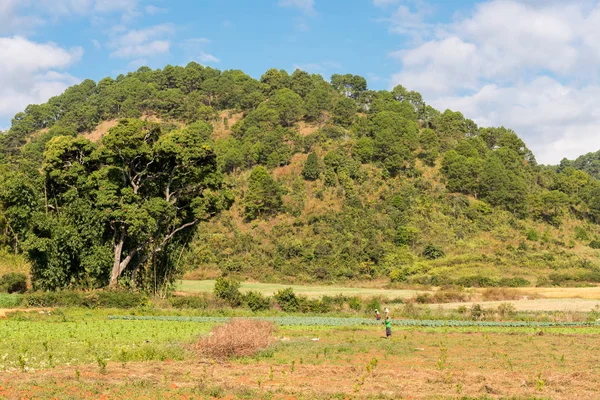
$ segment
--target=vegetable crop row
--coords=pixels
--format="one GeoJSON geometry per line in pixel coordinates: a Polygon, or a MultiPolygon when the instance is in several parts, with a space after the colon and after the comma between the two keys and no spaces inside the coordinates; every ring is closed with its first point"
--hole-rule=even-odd
{"type": "MultiPolygon", "coordinates": [[[[473,326],[486,327],[566,327],[600,326],[600,322],[539,322],[517,321],[480,321],[458,320],[422,320],[399,319],[392,321],[395,326],[447,327],[469,327],[473,326]]],[[[285,317],[248,317],[248,319],[255,319],[273,322],[279,325],[312,326],[349,326],[372,325],[380,325],[382,321],[366,318],[347,318],[325,317],[307,317],[287,316],[285,317]]],[[[217,323],[228,322],[231,318],[226,317],[195,317],[173,316],[109,316],[108,319],[129,320],[148,320],[217,323]]]]}

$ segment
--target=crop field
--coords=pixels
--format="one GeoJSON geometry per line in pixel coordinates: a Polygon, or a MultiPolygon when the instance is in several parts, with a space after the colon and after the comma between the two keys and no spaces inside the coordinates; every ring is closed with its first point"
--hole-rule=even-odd
{"type": "Polygon", "coordinates": [[[194,344],[215,326],[227,322],[224,317],[174,316],[161,315],[139,319],[144,313],[110,310],[57,309],[51,312],[15,313],[0,321],[0,398],[54,398],[58,399],[91,398],[115,399],[124,398],[266,398],[281,399],[304,398],[408,398],[416,399],[443,398],[477,399],[492,398],[535,399],[597,399],[600,382],[600,327],[538,326],[440,326],[439,321],[413,323],[394,321],[392,338],[386,339],[381,325],[367,319],[303,316],[263,317],[276,324],[274,344],[253,356],[221,360],[202,356],[195,349],[194,344]]]}

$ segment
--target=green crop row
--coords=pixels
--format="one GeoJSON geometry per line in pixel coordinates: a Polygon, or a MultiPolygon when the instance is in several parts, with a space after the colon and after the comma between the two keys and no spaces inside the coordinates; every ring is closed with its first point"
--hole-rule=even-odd
{"type": "MultiPolygon", "coordinates": [[[[517,321],[479,321],[457,320],[423,320],[400,319],[392,321],[395,326],[445,327],[541,327],[561,327],[600,326],[599,322],[539,322],[517,321]]],[[[250,319],[258,319],[272,322],[279,325],[312,326],[350,326],[373,325],[379,325],[382,323],[374,319],[360,318],[316,317],[285,316],[283,317],[250,317],[250,319]]],[[[108,319],[131,320],[144,320],[177,321],[211,323],[222,323],[231,320],[227,317],[195,317],[173,316],[109,316],[108,319]]]]}

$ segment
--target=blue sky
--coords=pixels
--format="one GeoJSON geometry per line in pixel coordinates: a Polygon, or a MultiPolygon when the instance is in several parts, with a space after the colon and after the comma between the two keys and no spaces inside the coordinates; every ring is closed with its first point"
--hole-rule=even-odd
{"type": "Polygon", "coordinates": [[[269,68],[302,69],[328,77],[334,73],[353,73],[366,77],[372,89],[388,89],[399,83],[424,95],[425,101],[442,110],[448,108],[458,110],[482,125],[502,125],[515,129],[534,151],[541,162],[556,163],[564,156],[571,157],[600,148],[600,113],[595,106],[600,92],[600,3],[595,0],[561,2],[553,0],[430,1],[424,0],[4,0],[0,1],[0,127],[8,128],[12,115],[29,104],[41,102],[85,78],[96,80],[137,69],[141,64],[160,69],[168,64],[184,65],[192,60],[221,69],[241,69],[257,78],[269,68]]]}

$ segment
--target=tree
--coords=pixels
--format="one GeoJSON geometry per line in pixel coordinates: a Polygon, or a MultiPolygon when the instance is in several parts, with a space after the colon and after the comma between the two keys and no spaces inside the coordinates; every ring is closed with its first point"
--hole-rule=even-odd
{"type": "Polygon", "coordinates": [[[154,263],[174,240],[201,221],[209,219],[232,202],[229,192],[223,188],[222,177],[216,167],[216,158],[211,148],[204,143],[203,135],[196,129],[175,130],[164,134],[159,127],[139,120],[123,120],[103,138],[103,147],[97,148],[84,138],[56,137],[50,142],[45,153],[44,171],[50,204],[55,205],[39,223],[46,225],[45,234],[39,235],[29,244],[29,252],[34,264],[34,276],[43,287],[61,287],[85,280],[88,264],[93,263],[98,272],[97,279],[106,279],[114,287],[125,271],[130,271],[133,281],[147,262],[154,263]],[[50,280],[49,272],[58,270],[48,256],[53,253],[62,255],[64,276],[50,280]],[[89,247],[95,254],[79,256],[78,250],[89,247]],[[112,254],[112,269],[105,265],[108,248],[112,254]]]}
{"type": "Polygon", "coordinates": [[[282,189],[278,183],[273,179],[268,171],[263,166],[258,166],[251,171],[248,183],[248,190],[244,198],[245,210],[245,216],[249,221],[263,216],[275,214],[281,209],[283,203],[282,198],[282,189]]]}
{"type": "Polygon", "coordinates": [[[333,112],[334,114],[334,121],[339,124],[346,127],[350,126],[354,120],[356,113],[357,106],[355,101],[351,98],[342,98],[335,104],[333,112]]]}
{"type": "Polygon", "coordinates": [[[261,76],[260,81],[263,85],[264,89],[267,94],[270,94],[280,89],[289,88],[290,84],[290,77],[286,70],[279,70],[272,68],[267,71],[261,76]]]}
{"type": "Polygon", "coordinates": [[[313,152],[311,152],[308,157],[305,163],[302,171],[302,175],[305,179],[314,181],[319,178],[321,171],[321,164],[317,155],[313,152]]]}
{"type": "Polygon", "coordinates": [[[292,74],[290,80],[291,85],[291,89],[304,99],[313,88],[313,81],[310,75],[306,72],[299,69],[296,69],[292,74]]]}
{"type": "Polygon", "coordinates": [[[304,103],[301,97],[293,91],[289,89],[282,89],[277,91],[269,101],[268,105],[278,113],[281,125],[288,127],[294,125],[297,120],[304,114],[304,103]]]}

